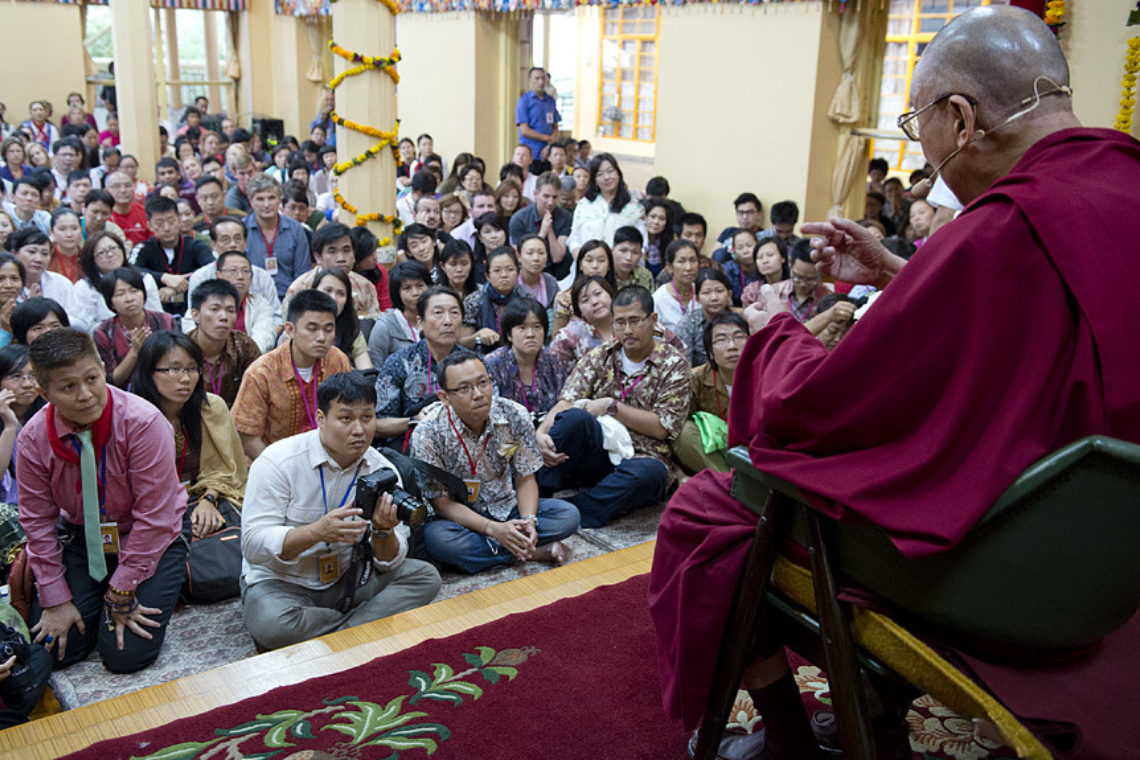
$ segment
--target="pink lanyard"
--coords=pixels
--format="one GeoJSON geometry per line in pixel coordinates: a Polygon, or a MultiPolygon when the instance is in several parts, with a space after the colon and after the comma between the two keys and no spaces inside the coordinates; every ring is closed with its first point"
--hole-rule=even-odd
{"type": "Polygon", "coordinates": [[[211,391],[216,395],[220,395],[221,384],[224,371],[224,353],[219,359],[216,373],[212,373],[213,367],[209,362],[205,362],[206,366],[206,374],[211,387],[211,391]]]}
{"type": "Polygon", "coordinates": [[[294,361],[290,358],[295,375],[300,387],[302,401],[304,405],[306,415],[310,424],[310,429],[316,429],[315,413],[317,408],[317,381],[319,370],[320,360],[316,361],[313,366],[312,385],[312,402],[311,406],[305,395],[305,384],[294,361]]]}
{"type": "Polygon", "coordinates": [[[692,297],[687,305],[682,303],[678,290],[673,282],[670,282],[669,285],[673,292],[675,299],[680,306],[682,315],[686,315],[687,311],[695,305],[695,295],[692,297]]]}
{"type": "MultiPolygon", "coordinates": [[[[528,412],[532,412],[532,406],[526,392],[525,387],[522,381],[521,368],[520,366],[517,380],[523,401],[528,412]]],[[[531,394],[537,395],[536,386],[537,388],[537,360],[532,373],[531,394]]]]}
{"type": "MultiPolygon", "coordinates": [[[[406,316],[401,312],[397,312],[400,319],[404,324],[410,337],[413,342],[418,341],[419,337],[418,333],[415,328],[413,328],[406,316]]],[[[429,362],[430,360],[430,353],[429,355],[429,362]]]]}

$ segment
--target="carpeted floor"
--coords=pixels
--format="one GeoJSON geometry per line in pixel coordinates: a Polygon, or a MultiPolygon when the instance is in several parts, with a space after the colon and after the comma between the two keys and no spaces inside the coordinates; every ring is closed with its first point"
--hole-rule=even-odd
{"type": "MultiPolygon", "coordinates": [[[[652,628],[645,600],[648,576],[642,576],[524,613],[513,615],[444,639],[436,639],[340,673],[313,679],[132,736],[104,742],[67,757],[77,760],[128,757],[144,760],[260,760],[271,757],[316,760],[423,757],[508,759],[597,757],[624,760],[682,758],[688,737],[677,722],[666,718],[660,706],[652,628]]],[[[971,722],[954,715],[927,696],[916,701],[908,718],[916,760],[981,760],[1014,757],[1013,753],[975,738],[971,722]]],[[[831,709],[827,681],[818,668],[796,657],[792,662],[808,713],[831,709]]],[[[731,730],[759,732],[763,723],[741,691],[731,730]]]]}
{"type": "MultiPolygon", "coordinates": [[[[256,649],[244,626],[239,599],[235,599],[211,605],[184,605],[172,618],[161,654],[155,664],[140,672],[126,675],[109,673],[102,665],[97,653],[93,653],[87,660],[52,675],[50,686],[64,709],[71,709],[214,668],[255,655],[256,649]]],[[[564,542],[571,551],[569,561],[574,562],[643,543],[653,539],[664,508],[663,504],[657,507],[642,509],[599,529],[586,529],[564,542]]],[[[447,572],[443,573],[443,584],[437,601],[547,570],[551,566],[538,563],[521,563],[492,570],[472,576],[447,572]]]]}

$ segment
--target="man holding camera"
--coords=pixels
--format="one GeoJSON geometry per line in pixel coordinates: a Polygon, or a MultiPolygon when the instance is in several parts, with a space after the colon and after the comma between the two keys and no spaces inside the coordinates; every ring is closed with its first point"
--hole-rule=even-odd
{"type": "Polygon", "coordinates": [[[407,558],[408,529],[400,524],[390,492],[378,498],[371,520],[364,520],[353,496],[360,479],[386,468],[396,472],[395,466],[370,446],[374,435],[376,396],[374,386],[358,372],[331,375],[317,391],[317,429],[278,441],[267,447],[251,466],[243,514],[243,601],[246,626],[259,646],[270,650],[422,606],[436,597],[441,577],[431,564],[407,558]]]}

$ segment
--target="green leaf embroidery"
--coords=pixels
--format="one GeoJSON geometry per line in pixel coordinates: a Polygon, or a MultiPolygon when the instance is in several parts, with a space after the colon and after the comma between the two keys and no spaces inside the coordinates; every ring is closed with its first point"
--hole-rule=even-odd
{"type": "Polygon", "coordinates": [[[447,665],[442,663],[435,663],[434,665],[433,682],[433,686],[454,676],[454,670],[447,665]]]}
{"type": "Polygon", "coordinates": [[[426,690],[431,684],[431,680],[425,672],[414,670],[409,672],[410,677],[408,683],[418,692],[426,690]]]}
{"type": "Polygon", "coordinates": [[[497,684],[500,679],[501,674],[495,670],[490,668],[484,668],[478,671],[487,682],[493,685],[497,684]]]}
{"type": "Polygon", "coordinates": [[[494,658],[496,651],[489,647],[481,646],[476,648],[480,656],[482,665],[486,665],[494,658]]]}
{"type": "Polygon", "coordinates": [[[500,675],[506,676],[509,680],[513,681],[519,672],[516,668],[505,666],[492,666],[484,669],[496,672],[500,675]]]}

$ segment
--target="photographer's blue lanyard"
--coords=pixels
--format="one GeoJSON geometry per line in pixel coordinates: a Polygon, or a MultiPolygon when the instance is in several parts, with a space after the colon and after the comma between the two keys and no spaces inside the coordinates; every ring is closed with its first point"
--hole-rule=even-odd
{"type": "MultiPolygon", "coordinates": [[[[363,459],[357,466],[352,479],[341,500],[337,508],[343,507],[346,503],[355,486],[360,470],[363,464],[363,459]]],[[[323,465],[318,465],[318,469],[320,478],[322,495],[322,501],[325,515],[328,513],[328,504],[326,492],[325,480],[323,472],[323,465]]],[[[331,545],[326,542],[326,549],[331,550],[331,545]]]]}
{"type": "MultiPolygon", "coordinates": [[[[99,505],[101,522],[106,522],[107,513],[105,508],[106,490],[105,486],[106,482],[106,443],[101,450],[100,458],[99,473],[97,480],[99,499],[99,505]]],[[[71,436],[71,442],[78,456],[82,457],[82,449],[81,445],[75,436],[71,436]]]]}
{"type": "MultiPolygon", "coordinates": [[[[337,508],[343,507],[346,503],[355,486],[363,461],[361,461],[357,466],[352,479],[337,508]]],[[[328,506],[326,491],[325,480],[323,472],[323,465],[318,465],[322,494],[322,500],[325,514],[328,514],[328,506]]]]}

